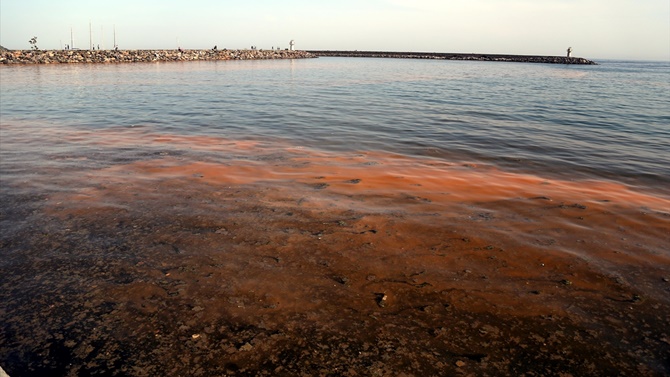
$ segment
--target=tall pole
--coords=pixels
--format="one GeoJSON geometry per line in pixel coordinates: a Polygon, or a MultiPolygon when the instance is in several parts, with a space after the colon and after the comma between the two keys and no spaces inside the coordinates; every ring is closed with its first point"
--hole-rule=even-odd
{"type": "MultiPolygon", "coordinates": [[[[101,24],[101,30],[99,39],[100,41],[100,45],[102,45],[102,49],[104,50],[104,40],[103,27],[101,24]]],[[[98,47],[100,47],[99,45],[98,47]]]]}
{"type": "Polygon", "coordinates": [[[113,36],[114,36],[113,41],[114,45],[113,43],[113,47],[115,50],[117,46],[116,41],[115,24],[113,27],[113,36]]]}
{"type": "Polygon", "coordinates": [[[74,46],[73,37],[73,31],[71,26],[71,42],[69,47],[71,50],[74,46]]]}
{"type": "Polygon", "coordinates": [[[90,43],[89,50],[91,50],[93,49],[92,38],[92,25],[90,20],[89,23],[89,39],[90,43]]]}

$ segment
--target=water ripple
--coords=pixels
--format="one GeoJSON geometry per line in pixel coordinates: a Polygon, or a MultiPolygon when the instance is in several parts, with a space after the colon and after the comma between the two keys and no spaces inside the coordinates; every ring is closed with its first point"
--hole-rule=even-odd
{"type": "Polygon", "coordinates": [[[1,123],[16,121],[44,122],[95,129],[136,125],[178,134],[220,136],[230,138],[277,138],[328,150],[382,150],[407,155],[439,152],[443,156],[503,162],[508,168],[533,169],[568,176],[578,174],[634,181],[642,179],[645,184],[663,186],[670,182],[670,69],[666,62],[605,62],[598,66],[581,67],[498,63],[331,58],[304,61],[220,62],[153,64],[0,67],[1,123]]]}

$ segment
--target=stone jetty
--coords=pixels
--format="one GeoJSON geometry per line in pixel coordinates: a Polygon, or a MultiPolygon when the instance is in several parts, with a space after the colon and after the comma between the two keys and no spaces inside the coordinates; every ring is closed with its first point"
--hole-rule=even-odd
{"type": "Polygon", "coordinates": [[[305,51],[293,50],[229,50],[225,49],[219,50],[209,49],[211,50],[5,50],[0,53],[0,64],[48,64],[71,63],[116,63],[149,62],[194,61],[231,60],[297,59],[302,58],[313,58],[317,56],[305,51]]]}
{"type": "Polygon", "coordinates": [[[587,59],[578,57],[556,56],[515,55],[486,54],[462,53],[440,53],[418,52],[390,52],[368,51],[341,51],[319,50],[309,50],[308,52],[317,56],[354,57],[393,58],[416,59],[460,60],[483,61],[494,61],[513,62],[536,63],[563,64],[597,65],[597,63],[587,59]]]}

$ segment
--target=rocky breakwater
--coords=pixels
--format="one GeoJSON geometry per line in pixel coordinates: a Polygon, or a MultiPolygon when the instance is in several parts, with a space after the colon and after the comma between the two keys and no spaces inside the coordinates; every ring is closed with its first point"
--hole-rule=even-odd
{"type": "Polygon", "coordinates": [[[47,64],[70,63],[116,63],[149,62],[190,61],[235,60],[293,59],[304,58],[313,58],[317,56],[305,51],[291,50],[215,50],[210,50],[43,50],[25,50],[3,51],[0,55],[0,64],[47,64]]]}
{"type": "Polygon", "coordinates": [[[576,57],[552,56],[518,55],[482,54],[442,53],[408,52],[389,52],[367,51],[343,51],[313,50],[308,52],[318,56],[355,57],[393,58],[416,59],[460,60],[483,61],[494,61],[513,62],[536,63],[561,64],[570,64],[593,65],[598,64],[593,61],[584,58],[576,57]]]}

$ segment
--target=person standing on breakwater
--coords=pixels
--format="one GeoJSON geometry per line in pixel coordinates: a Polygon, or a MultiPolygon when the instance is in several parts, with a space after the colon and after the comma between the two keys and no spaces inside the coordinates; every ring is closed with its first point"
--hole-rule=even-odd
{"type": "Polygon", "coordinates": [[[567,50],[567,57],[570,58],[571,56],[572,51],[572,47],[569,47],[567,50]]]}

